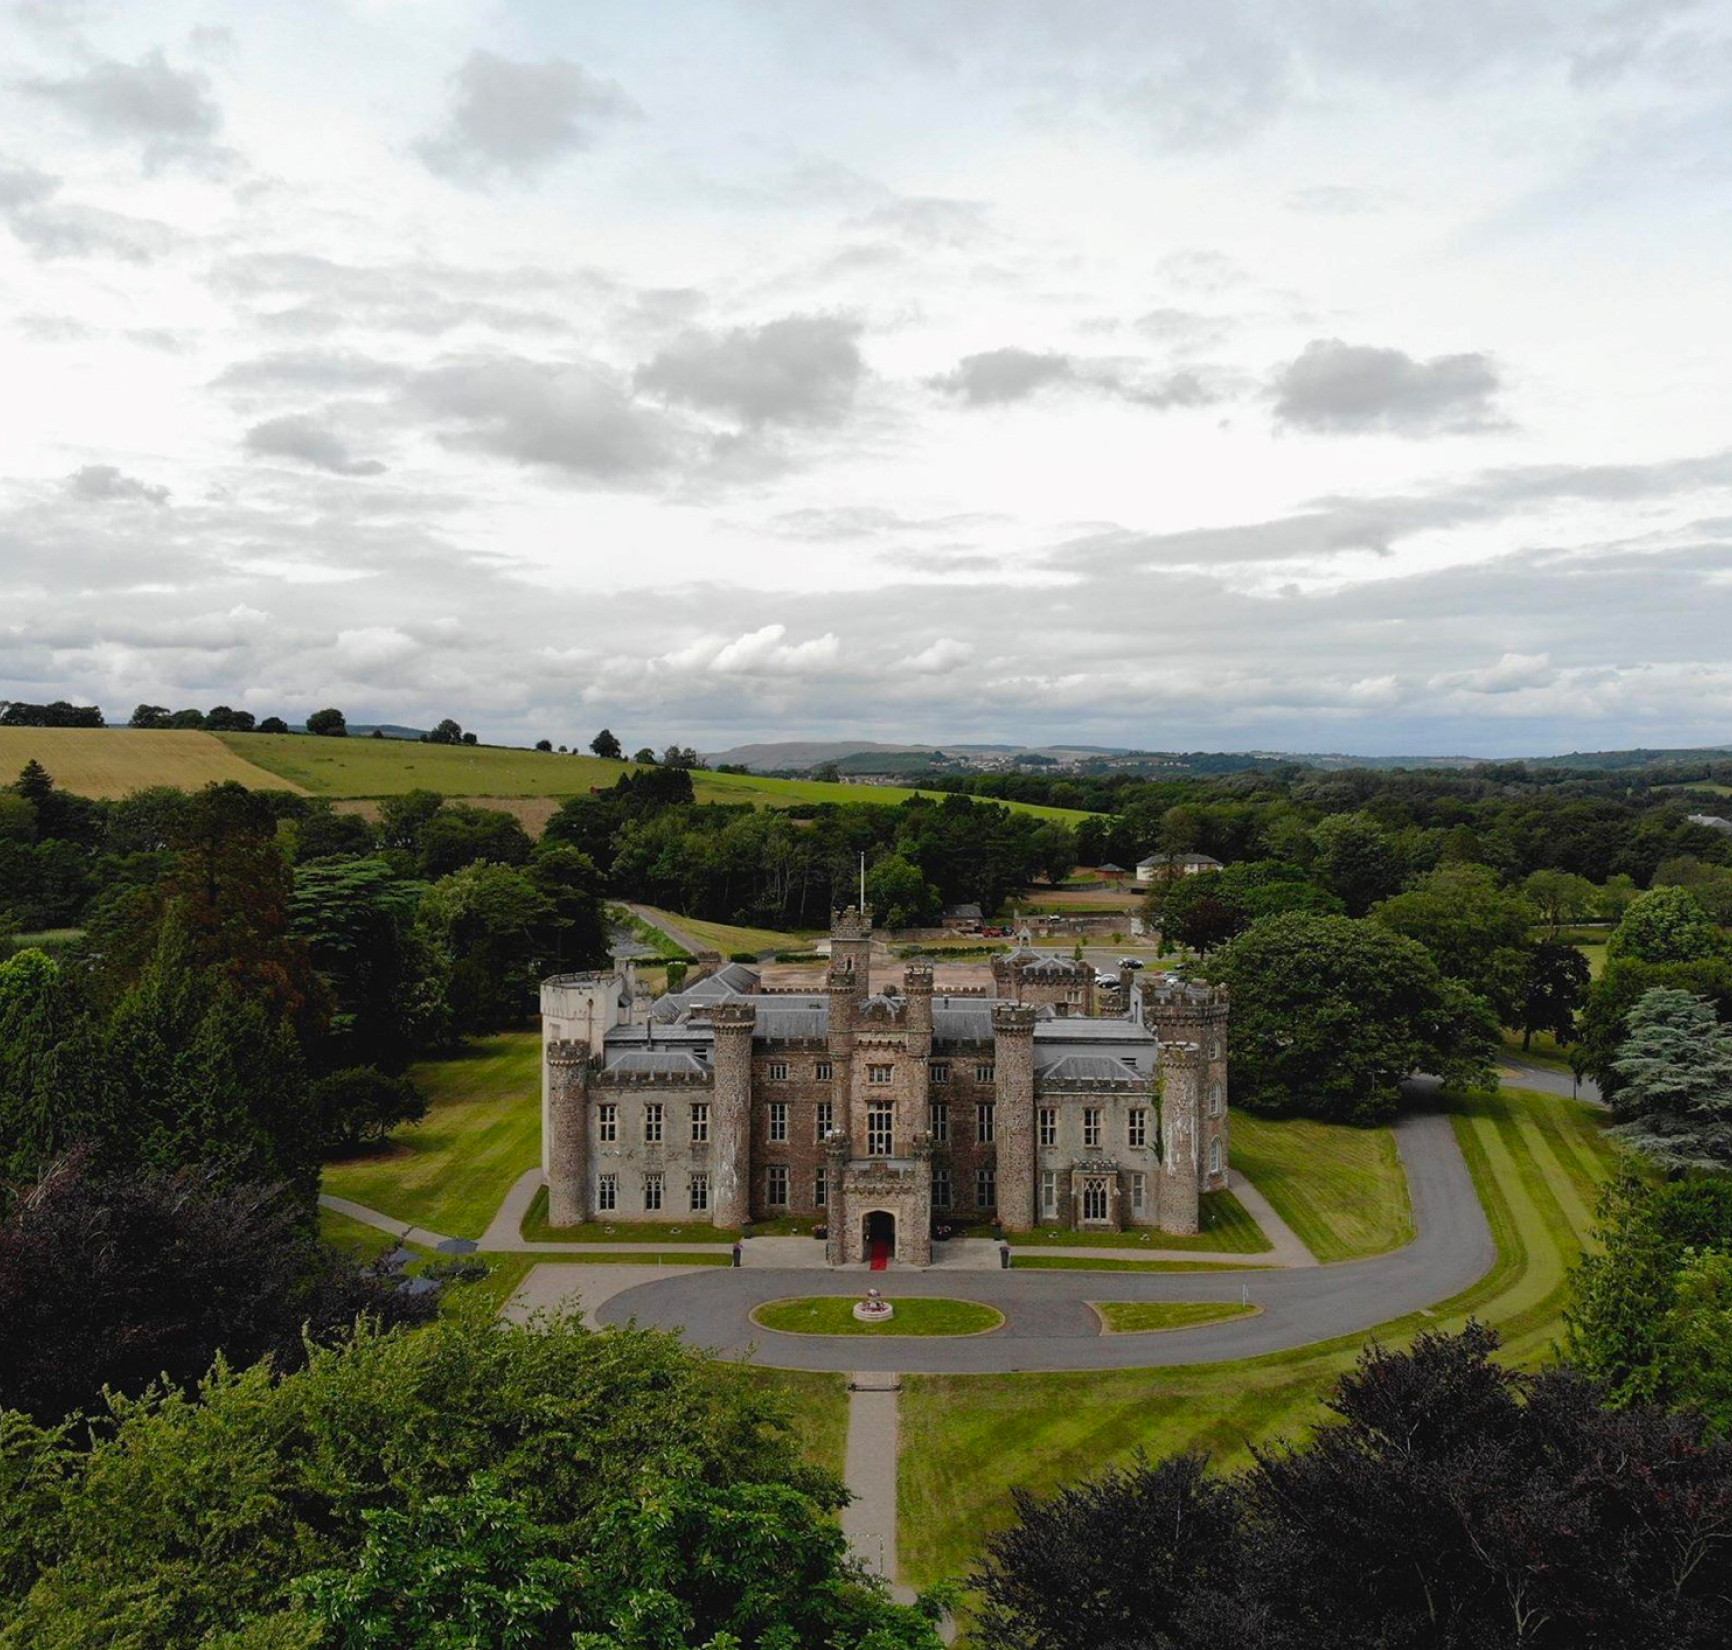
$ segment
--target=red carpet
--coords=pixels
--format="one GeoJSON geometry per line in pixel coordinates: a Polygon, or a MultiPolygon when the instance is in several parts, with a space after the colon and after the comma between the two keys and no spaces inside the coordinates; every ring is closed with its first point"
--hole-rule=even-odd
{"type": "Polygon", "coordinates": [[[890,1239],[876,1238],[871,1241],[870,1258],[870,1270],[881,1271],[887,1270],[891,1252],[890,1239]]]}

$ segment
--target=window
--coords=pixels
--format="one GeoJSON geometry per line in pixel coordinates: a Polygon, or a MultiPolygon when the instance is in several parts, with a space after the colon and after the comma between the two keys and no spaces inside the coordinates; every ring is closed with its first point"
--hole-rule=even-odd
{"type": "Polygon", "coordinates": [[[1219,1034],[1211,1035],[1208,1047],[1208,1057],[1211,1061],[1221,1059],[1222,1051],[1222,1046],[1219,1034]]]}
{"type": "Polygon", "coordinates": [[[983,1168],[976,1171],[976,1206],[983,1209],[996,1208],[996,1182],[994,1169],[983,1168]]]}
{"type": "Polygon", "coordinates": [[[788,1139],[788,1104],[784,1102],[771,1102],[769,1106],[768,1139],[773,1143],[785,1143],[788,1139]]]}
{"type": "Polygon", "coordinates": [[[643,1191],[643,1205],[646,1212],[660,1211],[663,1206],[663,1192],[664,1178],[661,1173],[649,1173],[644,1176],[643,1191]]]}
{"type": "Polygon", "coordinates": [[[787,1080],[789,1073],[789,1069],[786,1061],[773,1061],[769,1063],[768,1074],[770,1080],[779,1081],[787,1080]]]}
{"type": "Polygon", "coordinates": [[[1120,1058],[1122,1063],[1134,1071],[1137,1065],[1137,1060],[1135,1055],[1122,1055],[1120,1058]]]}
{"type": "Polygon", "coordinates": [[[834,1129],[834,1104],[830,1101],[819,1101],[816,1106],[816,1128],[817,1138],[821,1143],[834,1129]]]}
{"type": "Polygon", "coordinates": [[[703,1212],[709,1209],[709,1175],[705,1173],[694,1173],[689,1178],[689,1207],[692,1212],[703,1212]]]}
{"type": "Polygon", "coordinates": [[[1215,1116],[1219,1116],[1223,1108],[1223,1086],[1218,1079],[1211,1082],[1209,1092],[1209,1114],[1215,1116]]]}
{"type": "Polygon", "coordinates": [[[817,1062],[815,1074],[818,1081],[831,1081],[834,1074],[831,1061],[826,1060],[817,1062]]]}
{"type": "Polygon", "coordinates": [[[1146,1175],[1141,1172],[1136,1172],[1131,1175],[1131,1202],[1133,1211],[1139,1213],[1144,1212],[1146,1197],[1146,1175]]]}
{"type": "Polygon", "coordinates": [[[788,1203],[789,1172],[786,1165],[770,1165],[766,1171],[766,1202],[770,1207],[785,1207],[788,1203]]]}
{"type": "Polygon", "coordinates": [[[1068,990],[1067,995],[1068,1002],[1071,1004],[1080,1004],[1083,1000],[1083,993],[1081,989],[1073,987],[1068,990]]]}
{"type": "Polygon", "coordinates": [[[1101,1144],[1102,1130],[1102,1108],[1085,1108],[1083,1112],[1083,1144],[1085,1148],[1099,1148],[1101,1144]]]}
{"type": "Polygon", "coordinates": [[[949,1067],[947,1062],[933,1062],[929,1069],[929,1078],[931,1083],[941,1085],[949,1082],[949,1067]]]}
{"type": "Polygon", "coordinates": [[[599,1176],[596,1206],[598,1212],[613,1212],[617,1207],[617,1175],[610,1173],[599,1176]]]}
{"type": "Polygon", "coordinates": [[[1209,1168],[1211,1174],[1220,1174],[1222,1169],[1222,1150],[1220,1137],[1217,1136],[1211,1140],[1209,1155],[1209,1168]]]}
{"type": "Polygon", "coordinates": [[[709,1103],[694,1103],[691,1109],[690,1120],[690,1136],[692,1143],[706,1143],[709,1139],[709,1103]]]}
{"type": "Polygon", "coordinates": [[[889,1065],[872,1064],[867,1067],[868,1083],[874,1086],[885,1086],[891,1084],[893,1068],[889,1065]]]}
{"type": "Polygon", "coordinates": [[[935,1144],[946,1144],[949,1140],[949,1108],[947,1102],[934,1102],[929,1107],[929,1128],[935,1144]]]}
{"type": "Polygon", "coordinates": [[[618,1105],[609,1103],[597,1106],[597,1140],[604,1143],[616,1142],[618,1138],[618,1105]]]}
{"type": "Polygon", "coordinates": [[[1056,1171],[1048,1170],[1041,1173],[1041,1210],[1043,1215],[1056,1217],[1058,1206],[1058,1176],[1056,1171]]]}
{"type": "Polygon", "coordinates": [[[975,1078],[978,1083],[990,1083],[995,1081],[995,1066],[991,1063],[979,1063],[975,1069],[975,1078]]]}
{"type": "Polygon", "coordinates": [[[1057,1145],[1058,1116],[1057,1109],[1041,1108],[1038,1113],[1038,1143],[1045,1148],[1057,1145]]]}
{"type": "Polygon", "coordinates": [[[1147,1124],[1148,1114],[1146,1108],[1133,1108],[1128,1112],[1127,1123],[1127,1142],[1130,1147],[1136,1148],[1147,1147],[1147,1124]]]}
{"type": "Polygon", "coordinates": [[[659,1143],[663,1141],[664,1118],[665,1107],[662,1103],[647,1103],[644,1110],[644,1131],[643,1138],[646,1143],[659,1143]]]}
{"type": "Polygon", "coordinates": [[[953,1205],[952,1173],[947,1169],[935,1169],[932,1173],[931,1190],[932,1202],[934,1209],[949,1210],[953,1205]]]}
{"type": "Polygon", "coordinates": [[[821,1168],[816,1171],[814,1187],[814,1203],[817,1208],[827,1207],[828,1180],[826,1168],[821,1168]]]}
{"type": "Polygon", "coordinates": [[[991,1101],[978,1103],[976,1107],[976,1133],[977,1141],[982,1144],[994,1142],[995,1136],[995,1105],[991,1101]]]}
{"type": "Polygon", "coordinates": [[[1082,1219],[1086,1222],[1104,1222],[1108,1217],[1108,1205],[1107,1182],[1102,1177],[1088,1177],[1084,1182],[1082,1219]]]}
{"type": "Polygon", "coordinates": [[[890,1105],[876,1104],[868,1107],[868,1138],[867,1147],[869,1156],[891,1156],[893,1141],[893,1109],[890,1105]]]}

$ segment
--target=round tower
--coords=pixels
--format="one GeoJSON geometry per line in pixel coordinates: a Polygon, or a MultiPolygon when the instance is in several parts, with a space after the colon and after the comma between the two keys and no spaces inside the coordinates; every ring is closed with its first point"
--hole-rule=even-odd
{"type": "Polygon", "coordinates": [[[589,1042],[569,1039],[552,1042],[547,1046],[545,1064],[548,1092],[547,1127],[547,1169],[549,1184],[549,1222],[556,1227],[582,1224],[588,1218],[588,1089],[591,1061],[589,1042]]]}
{"type": "Polygon", "coordinates": [[[1199,1183],[1198,1167],[1202,1073],[1206,1062],[1197,1044],[1162,1038],[1158,1049],[1162,1084],[1161,1122],[1160,1229],[1177,1234],[1195,1234],[1200,1228],[1199,1183]]]}
{"type": "Polygon", "coordinates": [[[750,1219],[750,1111],[752,1042],[757,1010],[748,1000],[717,1003],[708,1013],[714,1036],[712,1105],[715,1130],[713,1165],[713,1224],[719,1227],[738,1227],[750,1219]]]}
{"type": "Polygon", "coordinates": [[[1141,989],[1144,1017],[1163,1047],[1170,1039],[1195,1045],[1199,1057],[1196,1160],[1199,1191],[1219,1190],[1228,1186],[1228,1044],[1229,996],[1226,986],[1193,984],[1166,985],[1154,981],[1141,989]]]}
{"type": "Polygon", "coordinates": [[[995,1043],[995,1148],[999,1223],[1008,1231],[1025,1231],[1033,1229],[1037,1216],[1036,1201],[1033,1036],[1038,1014],[1033,1007],[1001,1003],[994,1005],[991,1016],[995,1043]]]}

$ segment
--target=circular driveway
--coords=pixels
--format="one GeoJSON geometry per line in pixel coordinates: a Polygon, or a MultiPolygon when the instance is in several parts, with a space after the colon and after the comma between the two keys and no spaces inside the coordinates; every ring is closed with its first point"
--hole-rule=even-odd
{"type": "Polygon", "coordinates": [[[749,1321],[750,1311],[771,1300],[791,1295],[859,1295],[871,1276],[863,1270],[821,1273],[775,1269],[699,1270],[625,1290],[600,1306],[598,1322],[682,1330],[693,1344],[768,1366],[837,1372],[974,1373],[1142,1368],[1247,1358],[1357,1333],[1455,1295],[1482,1277],[1496,1258],[1495,1246],[1447,1116],[1434,1112],[1409,1114],[1394,1129],[1408,1181],[1417,1238],[1401,1250],[1362,1261],[1284,1271],[1169,1273],[1059,1271],[895,1272],[877,1279],[889,1296],[962,1297],[1003,1311],[1005,1326],[974,1338],[941,1340],[809,1337],[766,1330],[749,1321]],[[1238,1301],[1245,1298],[1262,1309],[1256,1316],[1188,1330],[1104,1336],[1088,1301],[1238,1301]]]}

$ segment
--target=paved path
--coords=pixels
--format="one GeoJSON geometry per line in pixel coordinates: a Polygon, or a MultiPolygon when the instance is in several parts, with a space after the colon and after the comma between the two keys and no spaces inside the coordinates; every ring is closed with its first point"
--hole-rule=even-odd
{"type": "Polygon", "coordinates": [[[320,1205],[380,1231],[386,1232],[402,1240],[432,1248],[448,1240],[447,1236],[386,1215],[353,1201],[329,1194],[320,1194],[318,1201],[320,1205]]]}
{"type": "Polygon", "coordinates": [[[1355,1333],[1435,1303],[1468,1287],[1492,1266],[1496,1249],[1447,1117],[1429,1110],[1404,1116],[1395,1130],[1408,1180],[1418,1237],[1402,1250],[1363,1261],[1281,1270],[1199,1273],[986,1272],[947,1276],[945,1271],[896,1273],[893,1292],[908,1295],[964,1295],[1004,1311],[1007,1323],[992,1334],[968,1338],[871,1340],[786,1335],[754,1326],[747,1315],[758,1304],[787,1295],[854,1295],[864,1287],[862,1273],[719,1269],[647,1282],[613,1295],[596,1313],[595,1322],[681,1328],[695,1344],[771,1366],[840,1371],[993,1372],[1157,1367],[1249,1357],[1355,1333]],[[1255,1317],[1159,1335],[1102,1335],[1088,1300],[1243,1300],[1262,1307],[1255,1317]]]}
{"type": "Polygon", "coordinates": [[[1529,1061],[1516,1054],[1504,1053],[1496,1062],[1503,1080],[1512,1086],[1531,1089],[1553,1095],[1575,1097],[1596,1105],[1604,1103],[1599,1086],[1592,1078],[1584,1077],[1577,1082],[1571,1073],[1529,1061]]]}
{"type": "Polygon", "coordinates": [[[645,905],[624,901],[628,910],[636,917],[658,930],[683,949],[693,955],[715,950],[713,946],[707,944],[680,928],[675,922],[659,911],[645,905]]]}
{"type": "Polygon", "coordinates": [[[841,1526],[850,1548],[870,1572],[890,1581],[900,1602],[912,1602],[912,1590],[893,1586],[898,1572],[897,1537],[897,1468],[899,1456],[898,1400],[901,1378],[867,1371],[854,1374],[849,1381],[849,1408],[844,1477],[853,1498],[841,1513],[841,1526]]]}
{"type": "Polygon", "coordinates": [[[592,1325],[600,1308],[618,1294],[651,1282],[676,1275],[685,1276],[715,1268],[620,1264],[543,1263],[532,1268],[501,1314],[512,1322],[524,1322],[537,1311],[579,1309],[584,1319],[592,1325]]]}
{"type": "Polygon", "coordinates": [[[1271,1250],[1267,1253],[1243,1257],[1247,1260],[1288,1267],[1309,1267],[1318,1265],[1317,1258],[1279,1215],[1263,1194],[1239,1172],[1229,1170],[1229,1185],[1241,1204],[1253,1217],[1271,1242],[1271,1250]]]}

